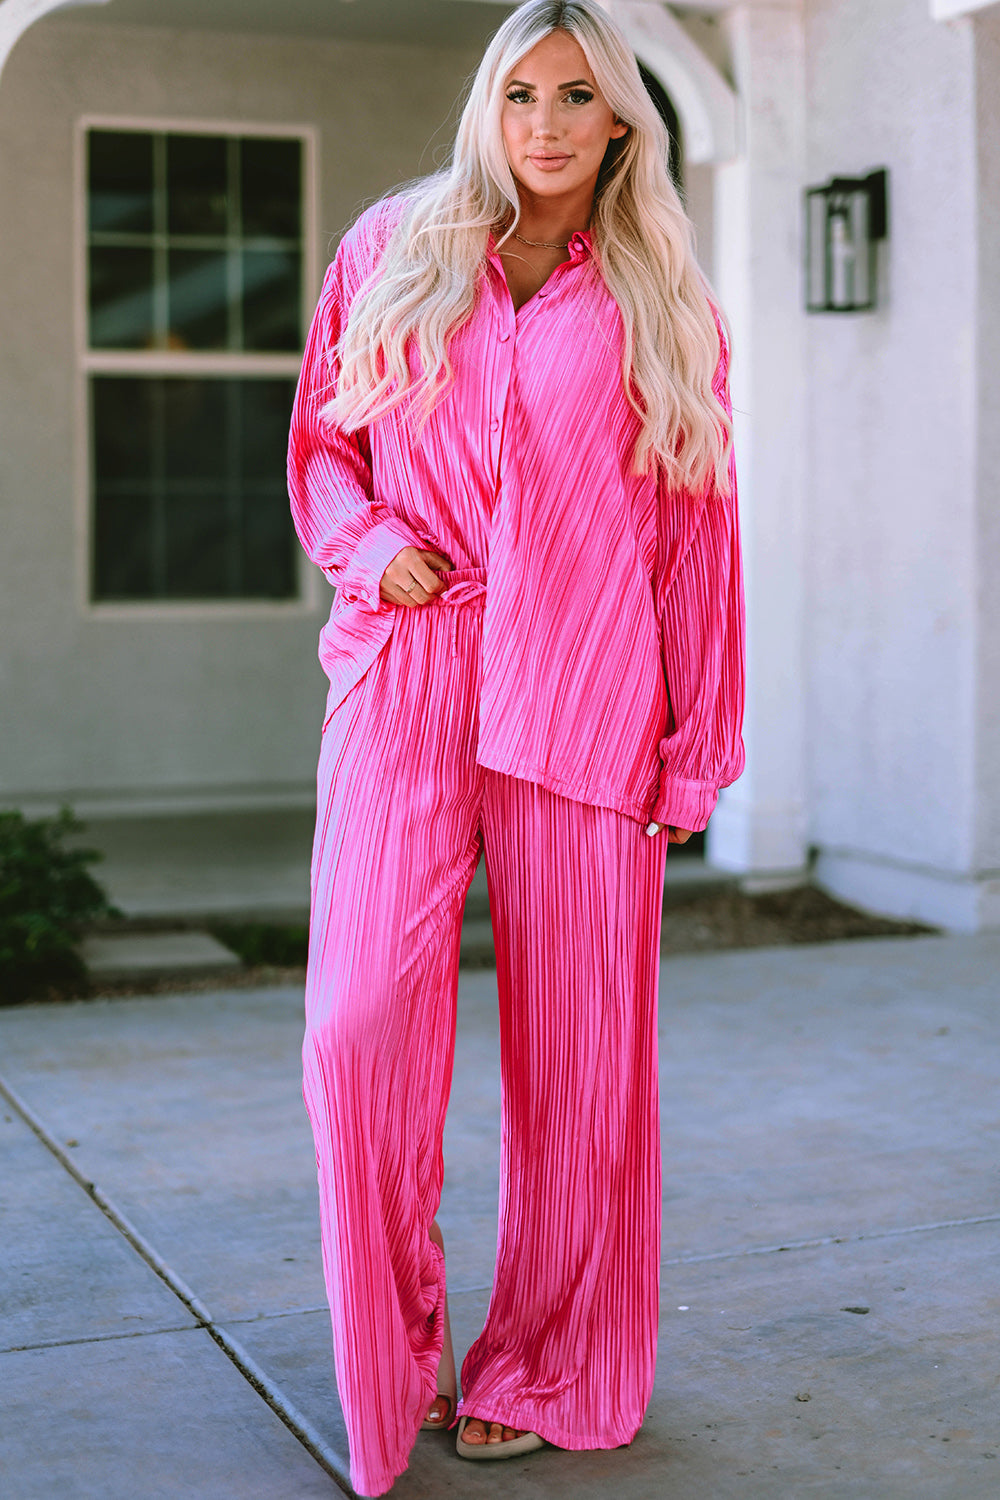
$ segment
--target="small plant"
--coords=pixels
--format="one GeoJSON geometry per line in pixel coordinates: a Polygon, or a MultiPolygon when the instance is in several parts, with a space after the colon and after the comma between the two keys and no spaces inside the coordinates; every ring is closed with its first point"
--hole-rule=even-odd
{"type": "Polygon", "coordinates": [[[64,847],[67,837],[81,833],[83,826],[65,806],[55,818],[28,820],[18,811],[0,812],[0,1000],[7,1002],[87,990],[89,974],[76,945],[87,925],[101,917],[118,914],[110,904],[104,891],[88,872],[87,866],[103,858],[97,850],[64,847]]]}
{"type": "Polygon", "coordinates": [[[308,930],[307,926],[259,922],[219,922],[212,925],[213,935],[238,955],[245,966],[302,967],[306,964],[308,948],[308,930]]]}

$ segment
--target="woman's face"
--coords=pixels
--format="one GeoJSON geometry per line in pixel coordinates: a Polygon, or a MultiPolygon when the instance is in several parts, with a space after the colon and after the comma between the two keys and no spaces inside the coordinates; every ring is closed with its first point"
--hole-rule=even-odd
{"type": "Polygon", "coordinates": [[[625,135],[628,126],[618,121],[597,86],[581,46],[569,33],[557,29],[543,39],[515,64],[505,82],[501,127],[508,161],[517,182],[532,195],[550,200],[593,190],[609,141],[625,135]]]}

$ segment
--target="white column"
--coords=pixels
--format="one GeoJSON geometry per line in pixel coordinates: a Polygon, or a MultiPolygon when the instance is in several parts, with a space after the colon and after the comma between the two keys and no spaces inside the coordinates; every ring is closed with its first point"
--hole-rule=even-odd
{"type": "Polygon", "coordinates": [[[715,281],[732,324],[734,347],[732,378],[747,587],[748,634],[747,767],[741,781],[723,794],[709,829],[707,857],[712,864],[743,873],[758,887],[793,881],[806,864],[803,632],[804,336],[802,308],[801,215],[804,162],[804,38],[801,11],[795,3],[736,6],[725,15],[742,115],[742,154],[716,171],[715,281]]]}

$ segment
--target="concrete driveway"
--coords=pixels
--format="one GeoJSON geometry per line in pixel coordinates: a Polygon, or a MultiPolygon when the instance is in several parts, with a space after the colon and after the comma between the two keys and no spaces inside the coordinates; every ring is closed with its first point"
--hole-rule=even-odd
{"type": "MultiPolygon", "coordinates": [[[[891,940],[665,960],[661,1012],[664,1190],[661,1342],[657,1388],[645,1427],[629,1449],[584,1455],[548,1450],[518,1462],[479,1466],[458,1461],[448,1437],[423,1435],[393,1497],[564,1497],[586,1500],[988,1500],[1000,1494],[1000,936],[891,940]]],[[[273,989],[0,1010],[4,1221],[0,1236],[0,1491],[10,1500],[308,1500],[346,1489],[346,1444],[331,1371],[319,1252],[312,1143],[299,1092],[300,991],[273,989]]],[[[464,972],[442,1219],[448,1249],[452,1317],[459,1356],[477,1332],[486,1308],[495,1240],[498,1088],[493,974],[464,972]]]]}

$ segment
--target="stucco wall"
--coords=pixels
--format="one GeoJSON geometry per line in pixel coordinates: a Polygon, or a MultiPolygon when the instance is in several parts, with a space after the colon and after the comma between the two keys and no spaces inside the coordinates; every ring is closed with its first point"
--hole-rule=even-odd
{"type": "MultiPolygon", "coordinates": [[[[85,536],[74,512],[74,472],[79,442],[73,326],[74,244],[72,160],[75,121],[83,114],[314,124],[319,128],[319,270],[359,205],[401,179],[434,166],[454,100],[478,56],[473,52],[120,28],[50,20],[33,27],[18,44],[0,82],[0,316],[4,331],[0,381],[0,493],[4,543],[0,550],[0,794],[5,802],[69,794],[86,812],[106,801],[144,806],[173,797],[179,805],[260,799],[309,798],[324,697],[315,641],[331,595],[320,579],[316,607],[297,613],[160,609],[112,619],[96,618],[80,607],[76,583],[85,536]]],[[[484,34],[497,17],[484,6],[484,34]]]]}
{"type": "Polygon", "coordinates": [[[944,26],[931,21],[925,0],[809,0],[806,11],[808,181],[886,166],[890,172],[890,228],[880,265],[879,309],[871,314],[809,317],[807,336],[807,641],[810,837],[826,851],[893,872],[881,903],[919,908],[905,871],[947,881],[974,871],[977,785],[975,766],[977,563],[975,145],[972,30],[969,23],[944,26]]]}
{"type": "MultiPolygon", "coordinates": [[[[1000,878],[1000,4],[975,18],[976,66],[979,314],[977,322],[979,399],[978,404],[978,514],[977,564],[979,571],[977,597],[980,622],[977,646],[977,720],[975,857],[978,869],[1000,878]]],[[[1000,896],[998,892],[996,921],[1000,922],[1000,896]]]]}

